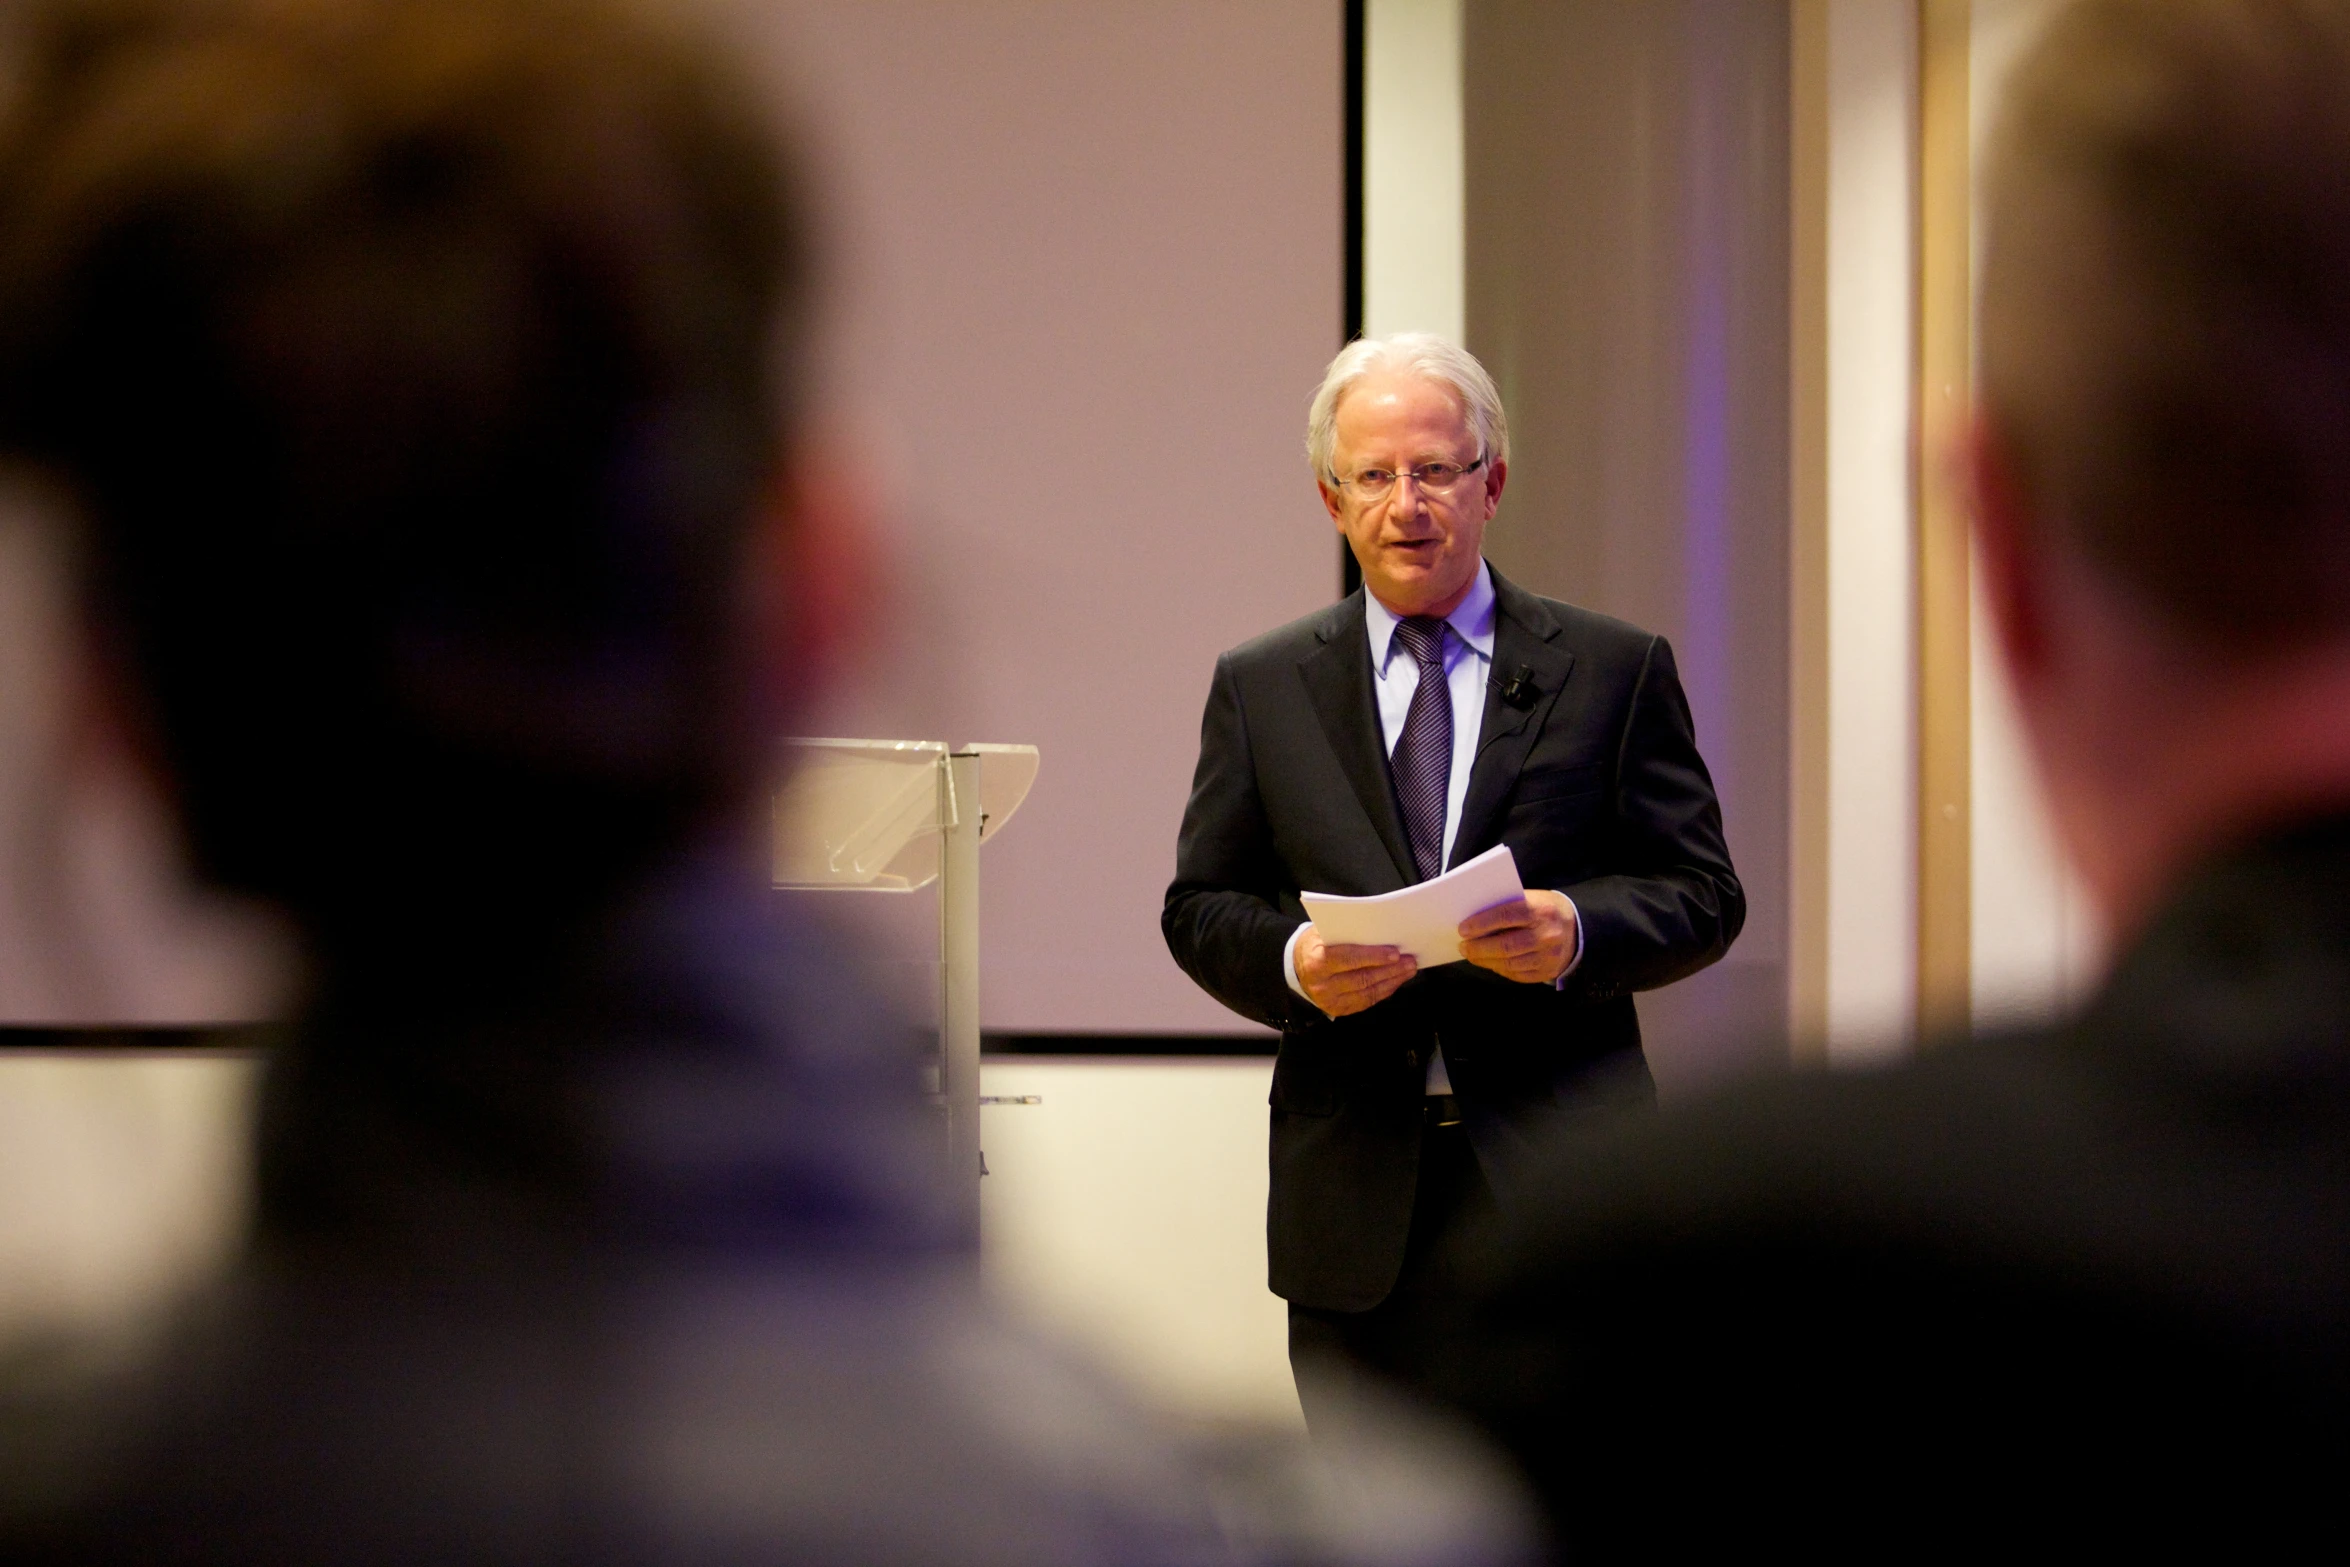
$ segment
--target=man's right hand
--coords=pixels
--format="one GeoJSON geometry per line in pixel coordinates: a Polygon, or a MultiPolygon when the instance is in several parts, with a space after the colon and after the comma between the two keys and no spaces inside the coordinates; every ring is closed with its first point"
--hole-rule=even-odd
{"type": "Polygon", "coordinates": [[[1331,945],[1323,943],[1316,929],[1309,924],[1299,937],[1292,955],[1297,977],[1309,1000],[1333,1019],[1362,1011],[1387,998],[1417,971],[1417,962],[1393,946],[1331,945]]]}

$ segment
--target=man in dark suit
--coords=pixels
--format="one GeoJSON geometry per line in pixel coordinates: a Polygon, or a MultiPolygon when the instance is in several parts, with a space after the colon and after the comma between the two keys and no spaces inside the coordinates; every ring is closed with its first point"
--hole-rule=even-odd
{"type": "Polygon", "coordinates": [[[2111,927],[2118,953],[2098,995],[2061,1027],[1947,1045],[1898,1070],[1755,1087],[1625,1136],[1557,1147],[1533,1174],[1444,1382],[1522,1457],[1579,1560],[1805,1553],[1887,1560],[1951,1551],[2256,1558],[2341,1548],[2350,1408],[2350,8],[2320,0],[2087,0],[2055,19],[2008,86],[1988,179],[1979,415],[1969,448],[1984,596],[2063,848],[2111,927]]]}
{"type": "Polygon", "coordinates": [[[1416,334],[1353,344],[1334,360],[1309,413],[1309,451],[1325,506],[1361,566],[1365,590],[1222,656],[1208,700],[1201,752],[1161,923],[1175,958],[1206,990],[1244,1016],[1282,1030],[1271,1098],[1270,1284],[1290,1302],[1291,1354],[1309,1401],[1315,1368],[1352,1362],[1416,1380],[1445,1272],[1436,1242],[1462,1214],[1485,1206],[1514,1146],[1563,1116],[1653,1102],[1631,992],[1671,982],[1719,958],[1739,931],[1745,909],[1669,646],[1660,636],[1514,587],[1484,563],[1480,543],[1507,481],[1508,426],[1489,377],[1468,353],[1416,334]],[[1393,948],[1325,944],[1301,909],[1301,890],[1360,896],[1397,890],[1506,842],[1529,892],[1462,925],[1464,961],[1421,973],[1393,948]]]}

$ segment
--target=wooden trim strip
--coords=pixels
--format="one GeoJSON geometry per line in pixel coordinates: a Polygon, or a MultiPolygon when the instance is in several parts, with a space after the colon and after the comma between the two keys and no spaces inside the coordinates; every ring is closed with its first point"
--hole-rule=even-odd
{"type": "Polygon", "coordinates": [[[1829,793],[1828,354],[1829,0],[1793,0],[1790,42],[1790,520],[1789,1036],[1792,1062],[1799,1067],[1826,1063],[1829,964],[1828,831],[1829,793]]]}
{"type": "Polygon", "coordinates": [[[1964,505],[1951,463],[1970,408],[1971,302],[1970,0],[1919,0],[1920,91],[1916,436],[1918,699],[1918,1024],[1920,1041],[1966,1027],[1971,1012],[1970,561],[1964,505]]]}

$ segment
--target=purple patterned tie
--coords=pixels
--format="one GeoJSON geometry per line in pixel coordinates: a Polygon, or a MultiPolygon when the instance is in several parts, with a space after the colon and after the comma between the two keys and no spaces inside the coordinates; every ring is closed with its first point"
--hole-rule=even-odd
{"type": "Polygon", "coordinates": [[[1408,840],[1420,880],[1432,879],[1441,872],[1449,776],[1453,753],[1453,714],[1444,662],[1446,622],[1433,616],[1402,619],[1393,634],[1417,663],[1421,673],[1390,761],[1408,840]]]}

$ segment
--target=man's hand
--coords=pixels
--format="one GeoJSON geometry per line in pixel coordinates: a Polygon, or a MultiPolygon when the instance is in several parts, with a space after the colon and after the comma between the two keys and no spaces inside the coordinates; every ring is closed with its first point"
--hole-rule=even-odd
{"type": "Polygon", "coordinates": [[[1333,1019],[1361,1011],[1387,998],[1416,972],[1417,962],[1391,946],[1326,945],[1316,929],[1309,924],[1299,937],[1292,955],[1297,976],[1310,1001],[1333,1019]]]}
{"type": "Polygon", "coordinates": [[[1458,927],[1465,959],[1519,983],[1552,983],[1564,972],[1577,949],[1577,922],[1573,905],[1563,894],[1548,890],[1529,890],[1519,899],[1490,907],[1471,916],[1458,927]]]}

